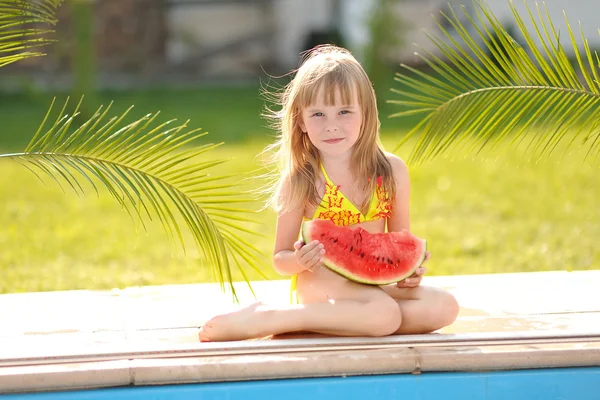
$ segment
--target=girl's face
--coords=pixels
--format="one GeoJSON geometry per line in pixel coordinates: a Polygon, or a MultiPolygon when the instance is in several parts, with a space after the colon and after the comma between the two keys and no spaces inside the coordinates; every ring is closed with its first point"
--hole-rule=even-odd
{"type": "Polygon", "coordinates": [[[321,153],[334,156],[349,155],[353,146],[359,137],[363,119],[362,110],[357,98],[356,91],[353,91],[350,104],[343,104],[341,93],[337,89],[335,93],[335,102],[331,105],[326,105],[324,89],[321,89],[314,104],[303,109],[301,115],[300,126],[303,132],[307,133],[311,142],[321,153]]]}

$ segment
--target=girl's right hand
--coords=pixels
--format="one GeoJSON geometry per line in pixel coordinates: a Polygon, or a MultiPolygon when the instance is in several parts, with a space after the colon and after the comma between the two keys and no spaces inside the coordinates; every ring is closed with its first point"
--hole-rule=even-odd
{"type": "Polygon", "coordinates": [[[302,241],[298,241],[294,243],[295,252],[295,256],[298,263],[300,265],[307,270],[312,272],[318,267],[322,266],[323,260],[325,253],[324,246],[317,240],[315,240],[305,245],[302,241]]]}

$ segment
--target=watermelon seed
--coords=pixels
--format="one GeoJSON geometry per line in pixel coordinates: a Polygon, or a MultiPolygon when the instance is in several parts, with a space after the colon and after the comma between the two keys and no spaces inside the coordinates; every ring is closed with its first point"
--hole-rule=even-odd
{"type": "Polygon", "coordinates": [[[354,251],[353,250],[353,246],[350,247],[350,252],[354,251]]]}
{"type": "Polygon", "coordinates": [[[333,238],[333,243],[337,243],[338,239],[336,237],[334,240],[333,238]]]}
{"type": "Polygon", "coordinates": [[[360,257],[363,258],[364,258],[364,254],[365,256],[364,252],[362,253],[360,253],[360,257]]]}
{"type": "Polygon", "coordinates": [[[393,261],[392,260],[388,258],[387,260],[390,265],[394,264],[393,263],[393,261]]]}

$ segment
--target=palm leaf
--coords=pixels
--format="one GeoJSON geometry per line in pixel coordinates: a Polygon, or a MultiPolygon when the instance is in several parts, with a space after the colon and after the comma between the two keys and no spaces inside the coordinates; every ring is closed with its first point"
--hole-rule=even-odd
{"type": "Polygon", "coordinates": [[[41,25],[55,25],[57,21],[55,14],[56,10],[64,0],[0,0],[0,67],[26,58],[44,55],[40,52],[31,50],[53,41],[43,37],[54,30],[46,28],[40,28],[41,25]]]}
{"type": "Polygon", "coordinates": [[[222,143],[198,146],[185,146],[205,135],[197,129],[184,132],[187,123],[171,127],[173,120],[152,127],[158,113],[147,115],[130,123],[124,123],[129,110],[121,115],[107,118],[110,106],[104,111],[101,106],[90,119],[71,129],[81,101],[72,115],[65,114],[68,99],[55,121],[49,124],[54,102],[36,133],[24,152],[16,154],[5,154],[0,157],[17,160],[38,176],[46,174],[63,188],[69,188],[79,194],[85,193],[84,186],[91,186],[97,193],[102,185],[115,198],[134,220],[140,221],[146,229],[146,222],[158,218],[173,244],[178,241],[187,255],[184,234],[184,225],[191,234],[204,265],[212,268],[213,275],[223,286],[228,283],[233,295],[237,299],[232,281],[232,266],[238,269],[249,285],[241,260],[260,273],[263,257],[251,243],[243,238],[243,234],[255,234],[256,230],[249,229],[246,224],[258,222],[242,216],[250,210],[223,206],[233,194],[238,202],[244,202],[235,183],[227,183],[226,176],[212,176],[209,169],[225,160],[204,160],[206,154],[222,143]]]}
{"type": "Polygon", "coordinates": [[[464,24],[453,9],[442,15],[453,29],[454,34],[439,23],[440,37],[427,34],[439,51],[439,56],[426,50],[418,55],[431,70],[429,74],[403,64],[403,72],[394,77],[404,87],[391,90],[403,96],[401,100],[389,101],[403,108],[390,117],[423,116],[396,147],[395,152],[411,138],[417,138],[409,162],[418,163],[448,153],[458,154],[479,153],[485,148],[492,149],[501,144],[508,144],[507,148],[523,145],[530,155],[540,157],[561,148],[565,153],[574,142],[587,146],[587,155],[598,155],[600,148],[598,125],[600,118],[600,99],[599,58],[596,52],[592,53],[585,37],[581,34],[584,45],[583,55],[576,42],[575,35],[565,14],[565,19],[568,27],[567,40],[573,48],[575,60],[571,63],[561,41],[561,36],[550,19],[547,9],[536,6],[534,11],[526,4],[529,19],[534,28],[530,31],[512,3],[509,4],[524,45],[519,44],[506,30],[487,6],[479,1],[474,1],[476,16],[472,15],[461,5],[464,24]],[[571,139],[566,146],[558,146],[567,139],[571,139]]]}

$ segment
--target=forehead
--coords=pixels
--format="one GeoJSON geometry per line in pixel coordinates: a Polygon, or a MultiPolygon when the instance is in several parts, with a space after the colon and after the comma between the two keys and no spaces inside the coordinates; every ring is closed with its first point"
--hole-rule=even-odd
{"type": "Polygon", "coordinates": [[[302,109],[316,104],[327,105],[348,105],[359,101],[356,83],[348,74],[337,71],[332,71],[316,79],[308,79],[300,86],[300,90],[298,94],[298,104],[302,109]]]}
{"type": "Polygon", "coordinates": [[[356,89],[353,87],[347,88],[335,86],[327,88],[321,86],[316,89],[312,97],[306,106],[320,105],[321,106],[328,106],[349,105],[357,103],[357,96],[356,89]]]}

